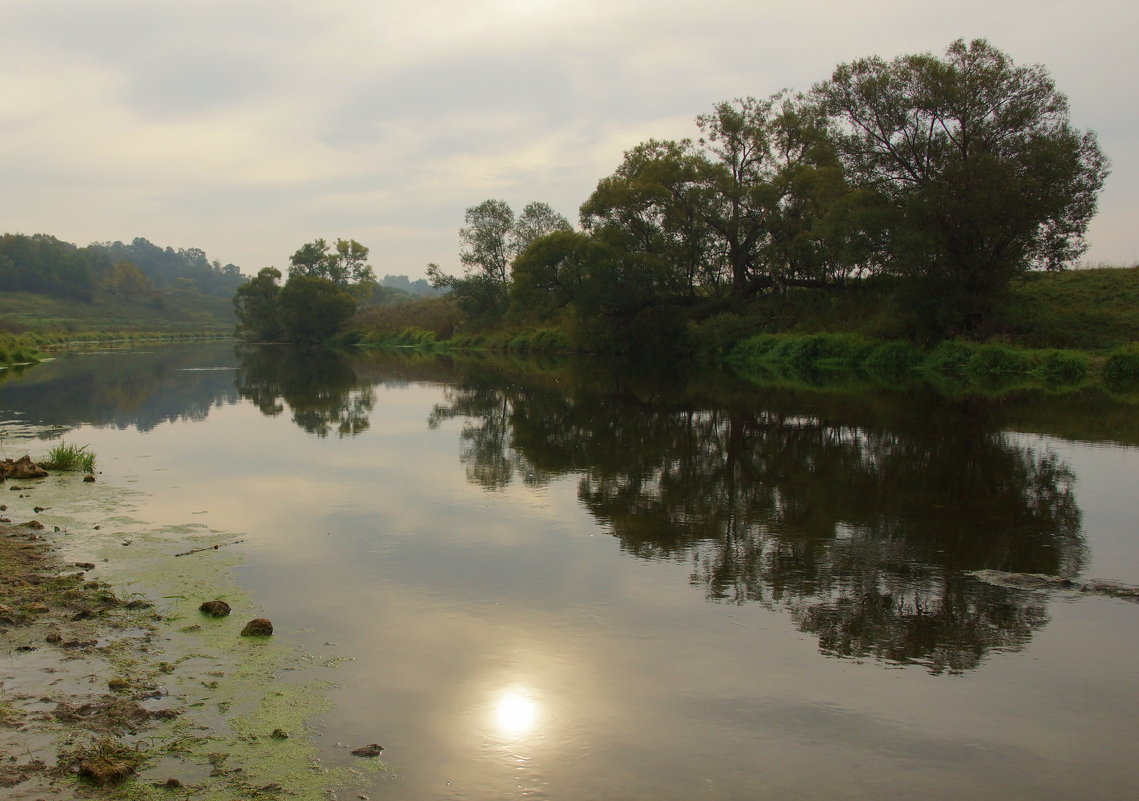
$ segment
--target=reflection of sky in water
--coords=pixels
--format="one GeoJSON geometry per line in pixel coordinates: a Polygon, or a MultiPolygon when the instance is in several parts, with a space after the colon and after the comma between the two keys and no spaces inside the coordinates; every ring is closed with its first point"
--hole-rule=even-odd
{"type": "MultiPolygon", "coordinates": [[[[317,724],[329,761],[338,758],[332,742],[382,742],[394,774],[376,779],[371,798],[525,798],[624,799],[762,798],[881,797],[903,786],[924,798],[1061,798],[1086,788],[1081,777],[1096,776],[1099,797],[1124,797],[1131,771],[1118,755],[1135,731],[1130,717],[1139,615],[1135,606],[1099,600],[1050,604],[1051,621],[1021,652],[993,652],[977,669],[957,678],[820,656],[818,643],[775,606],[707,604],[685,554],[654,561],[630,557],[578,502],[578,475],[563,476],[536,490],[516,483],[490,493],[474,487],[459,460],[461,419],[428,430],[425,419],[443,391],[439,385],[378,386],[369,429],[355,438],[317,440],[282,416],[267,418],[245,403],[214,408],[204,422],[162,423],[149,432],[85,427],[67,436],[97,452],[103,481],[152,493],[138,500],[135,516],[168,525],[198,523],[243,537],[241,578],[282,634],[321,656],[351,657],[334,673],[333,710],[317,724]]],[[[1119,475],[1135,475],[1139,452],[1119,448],[1100,461],[1094,447],[1050,441],[1074,467],[1094,566],[1098,535],[1109,530],[1107,551],[1130,571],[1139,570],[1139,545],[1121,536],[1123,510],[1134,511],[1133,491],[1119,475]],[[1116,478],[1086,486],[1105,469],[1116,478]]]]}

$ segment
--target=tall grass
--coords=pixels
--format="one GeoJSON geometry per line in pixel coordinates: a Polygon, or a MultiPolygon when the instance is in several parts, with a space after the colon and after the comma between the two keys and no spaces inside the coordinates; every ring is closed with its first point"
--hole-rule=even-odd
{"type": "MultiPolygon", "coordinates": [[[[903,341],[872,342],[853,335],[819,334],[797,336],[788,334],[762,334],[741,341],[729,354],[728,362],[755,375],[764,370],[795,374],[813,385],[825,373],[855,372],[875,381],[928,380],[943,384],[946,380],[961,385],[973,385],[987,389],[1017,386],[1072,387],[1087,382],[1090,371],[1090,356],[1080,352],[1057,350],[1029,350],[997,345],[980,345],[959,341],[944,341],[929,352],[903,341]]],[[[1117,351],[1108,361],[1116,384],[1134,379],[1139,383],[1139,347],[1117,351]]]]}
{"type": "Polygon", "coordinates": [[[1105,382],[1112,388],[1128,388],[1139,385],[1139,344],[1118,349],[1109,355],[1103,367],[1103,374],[1105,382]]]}
{"type": "Polygon", "coordinates": [[[45,469],[64,471],[81,471],[87,473],[94,473],[95,454],[89,450],[89,445],[77,446],[61,442],[49,450],[44,458],[38,464],[45,469]]]}

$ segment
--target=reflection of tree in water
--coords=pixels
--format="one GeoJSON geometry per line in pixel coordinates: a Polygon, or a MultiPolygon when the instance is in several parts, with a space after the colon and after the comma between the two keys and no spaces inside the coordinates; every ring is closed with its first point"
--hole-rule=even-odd
{"type": "Polygon", "coordinates": [[[971,580],[963,572],[982,568],[1074,576],[1084,560],[1079,511],[1072,493],[1073,474],[1054,454],[1016,447],[1000,431],[999,408],[971,403],[957,405],[922,397],[875,398],[776,393],[721,407],[710,401],[646,399],[640,395],[582,391],[572,395],[513,384],[474,383],[452,390],[448,405],[433,411],[432,422],[464,417],[464,458],[472,481],[499,488],[519,474],[536,483],[566,472],[580,472],[579,498],[632,555],[691,562],[693,580],[715,602],[756,602],[787,611],[802,630],[814,634],[827,654],[926,664],[933,672],[973,668],[988,649],[1018,647],[1047,619],[1043,605],[1032,595],[971,580]]]}
{"type": "Polygon", "coordinates": [[[305,431],[322,438],[335,431],[338,437],[354,436],[368,429],[370,413],[375,403],[375,394],[371,387],[362,384],[348,362],[338,354],[327,351],[266,347],[243,350],[240,355],[236,382],[241,396],[252,401],[263,414],[274,416],[281,414],[287,406],[292,412],[292,420],[305,431]]]}
{"type": "Polygon", "coordinates": [[[434,407],[428,419],[429,428],[435,429],[448,420],[459,418],[464,420],[460,434],[460,462],[466,466],[468,480],[488,490],[504,489],[518,474],[526,483],[539,484],[544,480],[512,444],[512,413],[514,404],[506,392],[491,386],[472,386],[459,389],[451,387],[444,390],[448,405],[439,404],[434,407]]]}
{"type": "Polygon", "coordinates": [[[21,420],[26,424],[44,424],[62,428],[85,424],[123,429],[133,427],[145,433],[166,422],[205,420],[213,409],[239,402],[233,383],[233,346],[228,343],[196,343],[192,345],[165,345],[151,349],[129,348],[83,353],[68,353],[55,360],[20,371],[6,371],[0,374],[0,407],[27,410],[21,420]]]}

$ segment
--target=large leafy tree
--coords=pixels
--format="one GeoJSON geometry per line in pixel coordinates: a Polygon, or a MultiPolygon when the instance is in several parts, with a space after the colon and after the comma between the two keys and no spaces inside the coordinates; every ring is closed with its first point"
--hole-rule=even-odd
{"type": "Polygon", "coordinates": [[[702,287],[714,287],[723,283],[724,271],[700,197],[700,173],[709,165],[698,157],[690,140],[674,141],[649,140],[626,152],[623,161],[612,175],[602,179],[593,193],[581,206],[580,212],[583,228],[595,234],[604,232],[607,239],[671,269],[690,295],[702,287]]]}
{"type": "Polygon", "coordinates": [[[1085,251],[1084,235],[1109,166],[1092,133],[1072,128],[1067,102],[1042,66],[1019,66],[984,40],[957,41],[939,58],[929,54],[907,55],[888,61],[874,56],[838,66],[829,81],[817,85],[812,93],[834,123],[833,136],[851,179],[878,195],[889,213],[882,217],[886,245],[881,254],[892,271],[921,279],[926,297],[939,296],[943,302],[933,311],[948,326],[982,313],[1011,277],[1031,268],[1059,269],[1085,251]]]}
{"type": "Polygon", "coordinates": [[[332,337],[356,311],[356,300],[331,280],[319,276],[300,275],[291,277],[276,297],[276,309],[285,337],[294,343],[308,345],[318,344],[332,337]]]}
{"type": "Polygon", "coordinates": [[[290,257],[289,279],[299,276],[319,277],[329,280],[341,290],[364,296],[370,295],[376,281],[374,273],[368,262],[369,248],[354,240],[338,239],[331,245],[321,238],[305,244],[290,257]]]}
{"type": "Polygon", "coordinates": [[[259,271],[258,275],[242,284],[237,290],[233,300],[236,315],[238,320],[237,329],[238,335],[248,340],[261,341],[272,341],[279,340],[283,333],[278,313],[276,301],[281,289],[279,283],[282,273],[274,267],[265,267],[259,271]]]}
{"type": "Polygon", "coordinates": [[[868,261],[856,214],[851,213],[850,190],[818,109],[799,98],[780,93],[764,100],[747,97],[717,104],[712,112],[697,117],[700,140],[649,141],[629,150],[616,172],[603,180],[581,209],[583,227],[591,231],[619,232],[630,247],[663,260],[685,282],[691,295],[728,286],[737,297],[791,284],[831,285],[868,261]]]}

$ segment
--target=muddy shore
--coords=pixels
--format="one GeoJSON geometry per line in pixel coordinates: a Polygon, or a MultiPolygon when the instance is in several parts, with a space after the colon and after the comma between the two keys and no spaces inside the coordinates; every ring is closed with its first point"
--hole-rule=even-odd
{"type": "Polygon", "coordinates": [[[335,798],[338,788],[361,783],[363,771],[382,769],[379,764],[357,766],[347,753],[341,765],[324,765],[319,757],[311,724],[323,710],[336,659],[303,655],[285,637],[241,637],[245,622],[265,615],[232,582],[232,567],[240,561],[233,533],[168,525],[158,532],[129,516],[130,500],[123,491],[91,484],[74,474],[2,484],[0,547],[0,797],[14,801],[61,801],[74,798],[133,799],[335,798]],[[222,599],[235,611],[219,617],[199,610],[203,601],[222,599]]]}

